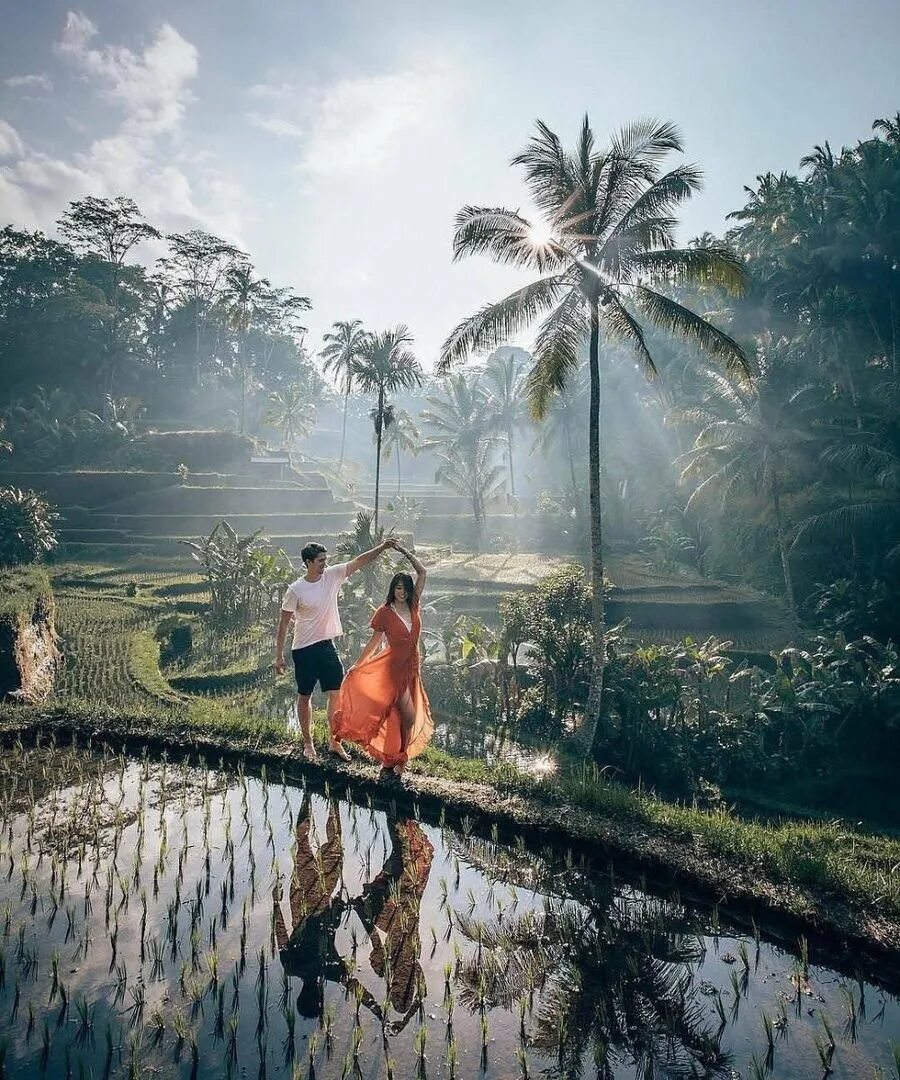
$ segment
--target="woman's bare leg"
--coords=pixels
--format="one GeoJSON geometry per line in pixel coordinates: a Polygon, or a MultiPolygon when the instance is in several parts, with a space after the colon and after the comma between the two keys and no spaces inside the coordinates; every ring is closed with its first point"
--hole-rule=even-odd
{"type": "MultiPolygon", "coordinates": [[[[409,689],[407,689],[398,701],[397,705],[400,716],[401,742],[401,753],[406,753],[411,738],[416,716],[409,689]]],[[[393,772],[397,775],[401,775],[405,766],[405,762],[394,766],[393,772]]]]}

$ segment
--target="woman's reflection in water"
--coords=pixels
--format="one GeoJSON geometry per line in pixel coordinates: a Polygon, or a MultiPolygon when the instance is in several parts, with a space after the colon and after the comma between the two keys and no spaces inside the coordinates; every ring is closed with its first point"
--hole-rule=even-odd
{"type": "Polygon", "coordinates": [[[371,965],[374,972],[385,981],[388,1000],[401,1019],[390,1026],[394,1033],[402,1030],[416,1010],[425,992],[424,979],[419,962],[420,947],[419,920],[420,905],[427,883],[434,852],[433,847],[416,821],[410,819],[399,823],[388,820],[391,849],[380,872],[353,903],[371,941],[371,965]]]}
{"type": "Polygon", "coordinates": [[[275,936],[285,974],[303,980],[296,1006],[301,1016],[318,1019],[323,1013],[325,980],[346,985],[392,1034],[401,1031],[418,1008],[426,990],[420,964],[419,912],[433,857],[433,847],[415,820],[386,823],[391,845],[381,872],[363,888],[362,894],[350,902],[342,887],[343,849],[339,809],[333,802],[329,806],[325,840],[314,854],[310,841],[311,823],[310,799],[305,797],[297,822],[294,867],[290,887],[291,931],[286,928],[282,912],[280,891],[277,886],[273,895],[275,936]],[[357,913],[371,942],[371,968],[386,983],[386,1001],[401,1017],[388,1025],[379,1001],[350,974],[354,965],[343,960],[336,948],[335,935],[353,909],[357,913]]]}

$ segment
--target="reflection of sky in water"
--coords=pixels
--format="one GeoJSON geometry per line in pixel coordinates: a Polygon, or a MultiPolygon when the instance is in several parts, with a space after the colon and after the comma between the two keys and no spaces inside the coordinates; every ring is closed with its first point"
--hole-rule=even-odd
{"type": "MultiPolygon", "coordinates": [[[[103,1076],[110,1028],[112,1075],[126,1075],[134,1053],[140,1067],[167,1075],[191,1075],[190,1038],[177,1061],[176,1013],[196,1035],[200,1075],[258,1075],[262,1059],[268,1076],[291,1076],[290,1038],[304,1077],[313,1038],[317,1078],[340,1078],[353,1053],[357,983],[360,1003],[359,1076],[385,1076],[388,1055],[397,1078],[415,1076],[419,1031],[426,1028],[427,1076],[449,1076],[449,1047],[456,1047],[459,1078],[520,1076],[520,1020],[518,998],[504,1006],[486,1000],[487,1064],[481,1070],[482,1017],[464,1004],[463,977],[453,981],[452,1042],[447,1038],[446,966],[483,972],[467,963],[479,954],[473,932],[496,935],[533,920],[546,934],[518,944],[515,956],[542,959],[539,988],[526,1004],[524,1052],[532,1075],[558,1076],[556,1045],[535,1046],[540,1017],[562,993],[565,1007],[589,1032],[598,1001],[629,1002],[638,985],[676,985],[679,978],[695,1032],[717,1032],[717,998],[727,1018],[720,1044],[742,1076],[752,1076],[751,1054],[764,1066],[767,1044],[762,1014],[778,1022],[781,998],[788,1025],[774,1032],[773,1077],[821,1076],[815,1037],[825,1040],[824,1014],[838,1042],[832,1063],[834,1077],[870,1077],[876,1065],[890,1075],[890,1039],[900,1036],[899,1003],[870,983],[859,983],[813,964],[797,1008],[797,957],[754,939],[710,934],[710,919],[611,880],[606,869],[566,865],[565,853],[540,853],[401,818],[343,800],[331,825],[336,873],[322,900],[334,918],[323,922],[331,965],[325,964],[321,1018],[300,1015],[297,1001],[316,964],[308,950],[297,958],[301,974],[285,975],[275,930],[272,886],[282,881],[281,916],[293,930],[290,896],[298,822],[310,821],[305,897],[318,895],[316,857],[329,832],[327,801],[289,785],[166,765],[168,800],[160,804],[161,766],[130,762],[121,778],[115,758],[100,769],[82,756],[86,781],[65,788],[55,810],[44,780],[36,789],[36,827],[22,888],[27,817],[15,807],[5,812],[0,870],[0,933],[8,910],[0,1004],[9,1076],[34,1076],[39,1071],[46,1022],[49,1076],[79,1075],[79,1062],[103,1076]],[[70,844],[65,895],[51,924],[50,886],[61,866],[37,849],[52,821],[59,839],[69,827],[87,838],[81,874],[77,874],[77,839],[70,844]],[[655,966],[647,952],[688,946],[697,956],[689,963],[655,966]],[[82,997],[93,1004],[93,1026],[80,1033],[75,1002],[82,997]],[[398,973],[413,971],[421,966],[407,1009],[398,973]],[[53,953],[70,1006],[66,1016],[58,989],[51,997],[53,953]],[[163,821],[169,849],[153,888],[163,821]],[[859,1013],[855,1042],[846,1022],[850,994],[859,1013]],[[110,877],[117,810],[123,821],[115,869],[110,877]],[[199,883],[202,908],[192,946],[190,925],[199,883]],[[143,848],[138,859],[137,806],[145,803],[143,848]],[[247,912],[245,967],[240,969],[242,906],[247,912]],[[89,917],[85,918],[84,895],[97,863],[89,917]],[[141,955],[142,890],[147,904],[144,960],[141,955]],[[99,814],[100,856],[95,856],[92,817],[99,814]],[[85,956],[77,949],[87,924],[92,932],[85,956]],[[180,860],[184,862],[179,904],[173,903],[180,860]],[[230,837],[234,847],[234,892],[230,896],[230,837]],[[107,926],[105,895],[111,881],[113,897],[107,926]],[[564,928],[571,923],[585,931],[569,940],[564,928]],[[177,917],[176,954],[167,931],[177,917]],[[158,1010],[164,1027],[155,1038],[153,1011],[158,1010]],[[741,1001],[735,1010],[732,976],[737,980],[741,1001]],[[154,968],[154,938],[163,952],[154,968]],[[110,942],[118,923],[115,963],[110,942]],[[222,882],[228,910],[222,919],[222,882]]],[[[1,766],[4,809],[15,784],[21,794],[48,758],[25,752],[25,762],[9,755],[1,766]]],[[[633,1076],[640,1031],[623,1025],[620,1037],[608,1039],[614,1077],[633,1076]]],[[[589,1038],[578,1054],[586,1077],[597,1075],[589,1038]]],[[[62,753],[49,763],[51,774],[65,757],[71,782],[73,757],[62,753]]],[[[652,1002],[645,1001],[644,1024],[654,1024],[652,1002]]]]}

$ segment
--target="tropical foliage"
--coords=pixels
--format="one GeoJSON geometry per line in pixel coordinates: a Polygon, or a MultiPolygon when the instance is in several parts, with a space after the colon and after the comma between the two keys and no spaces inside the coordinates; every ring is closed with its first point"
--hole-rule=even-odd
{"type": "Polygon", "coordinates": [[[14,487],[0,487],[0,567],[11,567],[33,562],[52,551],[57,547],[55,524],[58,516],[41,496],[32,491],[23,491],[14,487]]]}
{"type": "Polygon", "coordinates": [[[210,594],[209,619],[218,628],[234,630],[250,626],[265,617],[273,615],[274,603],[280,592],[293,575],[290,562],[284,554],[273,555],[265,550],[265,543],[259,531],[241,538],[227,521],[221,521],[207,537],[196,542],[182,541],[190,550],[192,556],[201,566],[210,594]]]}

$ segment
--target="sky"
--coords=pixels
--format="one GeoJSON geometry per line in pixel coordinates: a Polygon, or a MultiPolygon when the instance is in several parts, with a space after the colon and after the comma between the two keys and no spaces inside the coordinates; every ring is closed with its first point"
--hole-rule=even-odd
{"type": "Polygon", "coordinates": [[[360,318],[370,330],[407,323],[424,366],[431,367],[447,334],[461,319],[522,283],[518,271],[479,259],[451,262],[453,215],[465,204],[529,209],[520,173],[508,164],[542,118],[571,145],[586,111],[600,140],[634,118],[652,116],[674,121],[683,133],[686,159],[701,166],[705,189],[682,210],[681,238],[725,230],[727,213],[743,205],[744,187],[765,171],[797,170],[800,158],[818,143],[851,144],[869,134],[872,120],[900,111],[900,4],[893,0],[689,0],[452,0],[270,0],[252,5],[240,0],[87,0],[77,7],[55,0],[0,0],[0,222],[50,230],[70,200],[89,194],[133,197],[151,221],[165,231],[206,228],[247,250],[260,274],[311,298],[308,344],[315,349],[334,320],[360,318]]]}

